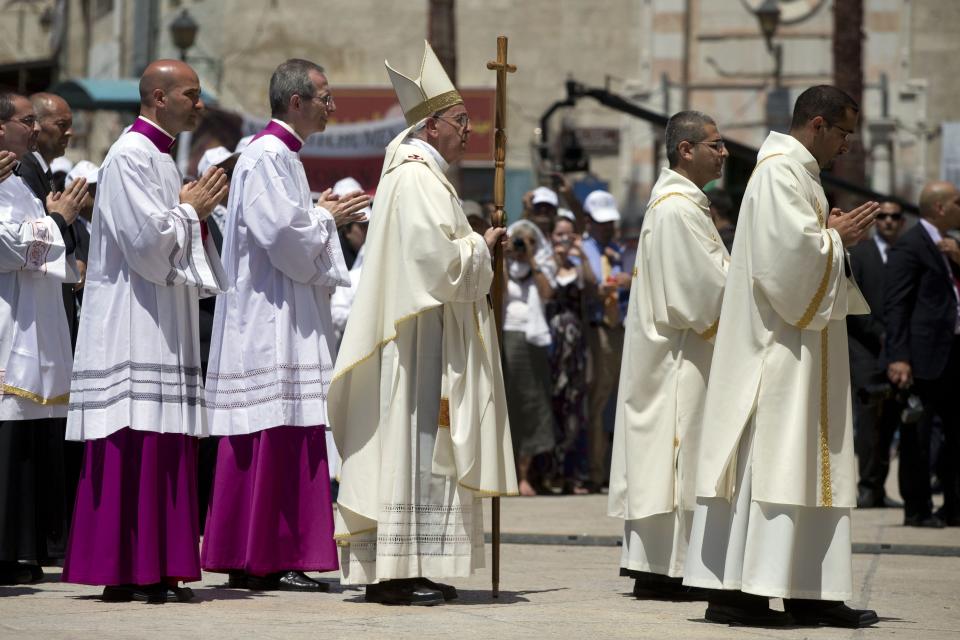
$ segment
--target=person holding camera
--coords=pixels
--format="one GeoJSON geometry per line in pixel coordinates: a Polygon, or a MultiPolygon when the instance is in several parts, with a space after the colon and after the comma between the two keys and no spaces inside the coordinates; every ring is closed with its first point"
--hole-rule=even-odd
{"type": "Polygon", "coordinates": [[[883,202],[877,215],[874,235],[852,247],[849,252],[851,271],[871,309],[871,314],[847,316],[853,412],[855,428],[854,448],[858,464],[858,486],[857,507],[865,508],[903,507],[885,495],[884,487],[889,469],[891,442],[900,422],[901,399],[888,380],[882,354],[885,331],[884,303],[886,292],[886,267],[889,249],[899,237],[904,227],[904,216],[901,205],[895,202],[883,202]]]}
{"type": "Polygon", "coordinates": [[[537,226],[528,220],[519,220],[509,227],[506,261],[508,273],[503,322],[504,377],[508,410],[517,464],[518,489],[521,495],[531,496],[537,493],[530,480],[530,469],[535,456],[553,450],[555,442],[551,406],[551,377],[548,353],[551,337],[545,314],[544,303],[552,298],[556,271],[551,248],[537,226]]]}
{"type": "Polygon", "coordinates": [[[904,501],[904,525],[924,527],[960,526],[960,487],[958,480],[960,408],[955,399],[956,382],[960,377],[960,245],[946,233],[960,228],[960,191],[953,183],[937,181],[926,184],[920,195],[920,223],[908,230],[890,251],[887,265],[886,338],[887,373],[890,381],[900,389],[910,389],[916,393],[926,411],[924,418],[913,427],[901,429],[899,479],[904,501]],[[943,485],[944,505],[935,515],[932,511],[930,472],[930,435],[934,416],[939,416],[943,422],[944,442],[938,474],[943,485]]]}

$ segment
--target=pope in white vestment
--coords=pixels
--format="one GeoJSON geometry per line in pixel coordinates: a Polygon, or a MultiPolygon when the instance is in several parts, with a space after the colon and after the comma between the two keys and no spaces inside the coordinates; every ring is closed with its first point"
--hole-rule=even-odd
{"type": "MultiPolygon", "coordinates": [[[[848,275],[842,231],[827,225],[830,209],[819,178],[821,167],[846,148],[846,133],[856,126],[855,106],[846,108],[844,120],[831,122],[818,115],[796,126],[798,115],[820,105],[807,99],[820,94],[850,99],[833,87],[814,87],[800,96],[792,135],[771,132],[760,149],[757,165],[744,194],[724,297],[706,399],[696,481],[697,500],[683,584],[788,599],[842,601],[852,596],[850,509],[857,504],[845,316],[869,311],[856,283],[848,275]]],[[[809,612],[795,610],[788,609],[796,618],[809,612]]]]}
{"type": "Polygon", "coordinates": [[[460,155],[470,126],[462,101],[427,44],[421,78],[411,80],[387,67],[410,126],[388,146],[367,238],[362,276],[341,346],[329,397],[330,422],[343,460],[336,527],[343,584],[368,584],[367,600],[430,604],[455,596],[454,589],[419,578],[465,576],[484,564],[481,497],[516,493],[516,480],[496,333],[487,296],[493,277],[488,239],[472,231],[455,190],[446,177],[447,158],[460,155]],[[422,122],[419,136],[412,130],[422,122]]]}
{"type": "MultiPolygon", "coordinates": [[[[709,216],[709,201],[701,189],[683,174],[664,168],[652,191],[641,232],[629,306],[612,452],[608,514],[625,520],[621,569],[636,578],[635,572],[681,577],[693,512],[696,461],[704,401],[729,256],[709,216]]],[[[711,153],[722,160],[725,152],[695,148],[692,153],[711,153]]]]}
{"type": "Polygon", "coordinates": [[[217,188],[203,178],[181,202],[182,179],[169,150],[175,138],[157,122],[162,119],[181,130],[192,129],[202,108],[196,75],[187,65],[174,61],[154,61],[141,79],[141,94],[146,93],[143,115],[114,143],[101,166],[93,218],[85,294],[73,372],[67,439],[86,441],[85,454],[63,580],[105,586],[104,599],[165,601],[169,598],[190,599],[189,590],[175,589],[176,581],[200,579],[196,468],[197,438],[206,434],[198,332],[198,300],[201,293],[219,292],[223,278],[215,248],[205,239],[201,221],[216,201],[201,194],[223,195],[226,184],[221,172],[217,188]],[[169,97],[180,90],[189,98],[185,103],[169,97]],[[203,211],[189,203],[204,202],[203,211]]]}

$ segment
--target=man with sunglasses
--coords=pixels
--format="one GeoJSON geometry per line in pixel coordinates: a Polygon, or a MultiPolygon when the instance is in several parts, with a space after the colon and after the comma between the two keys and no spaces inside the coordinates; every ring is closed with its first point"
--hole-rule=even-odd
{"type": "Polygon", "coordinates": [[[708,385],[697,467],[696,503],[683,584],[712,589],[705,617],[712,622],[764,626],[792,624],[859,627],[877,623],[876,612],[849,608],[843,601],[853,596],[850,511],[856,504],[856,481],[852,441],[846,316],[869,312],[855,281],[848,277],[846,249],[865,237],[879,205],[869,202],[847,213],[830,209],[819,176],[847,147],[849,134],[856,129],[859,109],[855,101],[838,88],[822,85],[809,88],[797,97],[789,134],[771,132],[759,151],[757,165],[745,190],[723,301],[708,385]],[[770,610],[769,598],[784,598],[785,613],[770,610]]]}
{"type": "Polygon", "coordinates": [[[858,243],[849,250],[851,271],[870,307],[870,313],[865,315],[852,315],[847,318],[849,341],[852,398],[855,433],[854,445],[858,466],[858,483],[857,506],[861,508],[882,508],[903,506],[887,496],[884,487],[888,474],[891,443],[900,422],[901,404],[892,393],[882,356],[885,331],[886,265],[890,249],[898,239],[904,227],[904,215],[898,202],[882,202],[876,219],[874,236],[858,243]]]}
{"type": "MultiPolygon", "coordinates": [[[[61,284],[78,282],[79,274],[73,254],[75,246],[68,227],[75,219],[86,191],[85,180],[78,180],[66,192],[50,194],[42,203],[19,174],[20,165],[0,182],[0,414],[0,585],[39,581],[43,576],[42,565],[62,556],[67,523],[63,447],[64,419],[67,414],[72,358],[69,329],[63,311],[61,284]]],[[[0,167],[11,168],[10,159],[27,157],[35,143],[39,128],[31,102],[22,95],[0,91],[0,167]]]]}
{"type": "Polygon", "coordinates": [[[206,382],[205,403],[211,434],[220,437],[201,557],[204,570],[228,573],[231,588],[316,592],[327,591],[329,584],[308,578],[306,572],[336,570],[337,562],[326,445],[327,393],[336,351],[330,301],[333,289],[350,285],[336,227],[366,219],[362,211],[370,199],[357,191],[337,201],[325,197],[315,207],[299,152],[308,137],[323,130],[336,108],[324,69],[308,60],[290,59],[276,67],[269,84],[270,121],[241,153],[234,166],[225,228],[223,259],[228,288],[216,302],[206,382]]]}
{"type": "Polygon", "coordinates": [[[707,183],[720,177],[727,152],[714,120],[699,111],[683,111],[672,116],[666,126],[665,137],[670,168],[662,169],[644,216],[628,310],[611,463],[608,515],[625,520],[620,574],[635,578],[634,595],[640,598],[688,598],[692,589],[681,584],[695,497],[695,469],[703,407],[729,256],[710,218],[710,204],[702,189],[707,183]]]}

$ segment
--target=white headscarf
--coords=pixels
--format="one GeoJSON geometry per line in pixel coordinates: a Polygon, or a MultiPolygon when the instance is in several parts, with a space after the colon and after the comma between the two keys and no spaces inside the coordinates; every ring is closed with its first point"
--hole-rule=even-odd
{"type": "MultiPolygon", "coordinates": [[[[555,287],[557,269],[553,249],[539,228],[528,220],[522,219],[510,225],[507,230],[508,236],[513,237],[521,230],[534,237],[536,246],[534,257],[540,269],[549,281],[551,287],[555,287]]],[[[525,331],[526,341],[537,346],[548,346],[551,341],[549,326],[546,319],[544,306],[536,286],[529,286],[527,299],[528,315],[525,331]]],[[[523,279],[529,275],[530,265],[508,259],[508,270],[511,278],[515,280],[523,279]]]]}

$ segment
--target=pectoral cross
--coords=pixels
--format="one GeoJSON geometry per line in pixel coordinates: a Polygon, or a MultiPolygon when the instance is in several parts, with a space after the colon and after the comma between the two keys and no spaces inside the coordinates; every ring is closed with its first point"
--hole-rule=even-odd
{"type": "MultiPolygon", "coordinates": [[[[507,73],[516,73],[516,66],[507,63],[508,40],[506,36],[497,36],[497,60],[487,62],[487,69],[497,72],[495,122],[495,146],[494,203],[495,209],[491,221],[493,227],[504,227],[506,220],[504,208],[505,192],[506,106],[507,73]]],[[[494,253],[494,277],[491,294],[495,322],[502,352],[503,297],[505,285],[502,244],[497,244],[494,253]]],[[[496,599],[499,595],[500,545],[500,497],[493,497],[491,506],[492,514],[492,596],[496,599]]]]}

